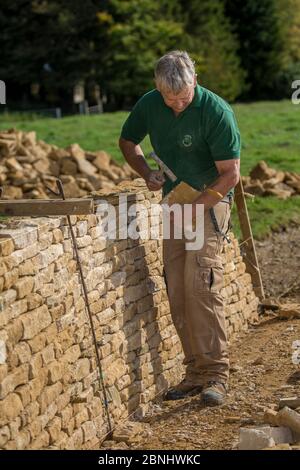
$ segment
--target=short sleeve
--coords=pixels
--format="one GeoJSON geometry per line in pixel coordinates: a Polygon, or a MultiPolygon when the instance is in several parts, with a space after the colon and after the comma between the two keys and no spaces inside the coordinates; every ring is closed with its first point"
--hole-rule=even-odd
{"type": "Polygon", "coordinates": [[[214,160],[226,160],[236,158],[240,158],[241,146],[241,139],[240,134],[234,113],[228,110],[222,110],[222,112],[217,115],[215,119],[210,122],[208,131],[206,136],[206,140],[210,148],[211,153],[214,160]]]}
{"type": "Polygon", "coordinates": [[[127,140],[131,141],[137,145],[144,139],[148,132],[146,106],[142,97],[135,105],[123,125],[121,132],[121,137],[127,140]]]}

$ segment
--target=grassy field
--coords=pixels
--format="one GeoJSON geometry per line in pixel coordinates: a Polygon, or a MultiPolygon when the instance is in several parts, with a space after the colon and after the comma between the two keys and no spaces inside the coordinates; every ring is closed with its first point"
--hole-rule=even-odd
{"type": "MultiPolygon", "coordinates": [[[[277,169],[300,172],[300,105],[294,105],[288,100],[277,102],[263,102],[247,104],[237,104],[233,106],[240,127],[242,138],[241,175],[247,175],[253,166],[260,160],[264,160],[271,166],[277,169]]],[[[27,131],[36,130],[38,139],[64,147],[76,142],[87,150],[104,150],[111,154],[117,162],[124,162],[117,145],[121,127],[128,113],[124,112],[117,112],[88,116],[73,116],[60,119],[37,118],[33,115],[25,117],[17,114],[0,115],[0,129],[7,129],[13,127],[27,131]]],[[[284,201],[273,198],[260,198],[256,197],[254,201],[249,201],[248,205],[255,238],[261,238],[269,232],[271,227],[275,228],[293,219],[300,219],[300,195],[284,201]]],[[[142,145],[145,153],[151,151],[151,145],[147,137],[142,145]]],[[[234,225],[238,233],[238,225],[235,214],[233,214],[234,225]]]]}

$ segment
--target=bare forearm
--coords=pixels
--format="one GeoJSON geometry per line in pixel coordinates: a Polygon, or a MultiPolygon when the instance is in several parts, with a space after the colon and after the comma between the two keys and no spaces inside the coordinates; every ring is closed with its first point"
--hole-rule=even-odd
{"type": "Polygon", "coordinates": [[[142,178],[146,179],[149,174],[150,174],[151,170],[146,161],[142,150],[140,145],[135,145],[133,142],[120,138],[119,142],[119,146],[125,158],[128,163],[142,178]]]}
{"type": "MultiPolygon", "coordinates": [[[[236,179],[231,176],[233,175],[224,173],[224,174],[220,175],[214,184],[209,186],[213,190],[218,192],[225,196],[231,188],[236,186],[237,182],[236,179]]],[[[207,191],[204,191],[194,202],[193,204],[204,204],[204,210],[208,210],[216,204],[222,199],[214,194],[207,191]]]]}

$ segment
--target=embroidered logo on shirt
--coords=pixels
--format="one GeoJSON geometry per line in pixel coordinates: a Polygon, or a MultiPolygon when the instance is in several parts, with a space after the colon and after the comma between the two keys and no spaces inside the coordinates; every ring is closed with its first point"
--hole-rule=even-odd
{"type": "Polygon", "coordinates": [[[185,134],[183,138],[182,143],[184,146],[185,147],[190,147],[192,144],[192,136],[188,134],[185,134]]]}

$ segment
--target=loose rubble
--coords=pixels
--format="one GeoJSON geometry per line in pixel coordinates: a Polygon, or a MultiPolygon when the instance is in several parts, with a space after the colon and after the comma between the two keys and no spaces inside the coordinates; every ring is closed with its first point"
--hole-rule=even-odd
{"type": "Polygon", "coordinates": [[[92,152],[83,150],[78,144],[73,144],[64,149],[37,139],[34,131],[29,132],[13,129],[0,133],[0,185],[4,189],[2,199],[44,199],[53,197],[46,188],[46,185],[57,191],[55,181],[58,176],[62,180],[66,197],[82,197],[102,189],[113,189],[121,182],[125,180],[132,180],[139,176],[127,163],[120,165],[113,160],[105,151],[92,152]]]}
{"type": "Polygon", "coordinates": [[[269,167],[265,161],[260,161],[251,171],[249,176],[242,176],[242,180],[245,192],[255,195],[262,196],[275,196],[281,199],[286,199],[295,195],[300,194],[300,174],[293,172],[283,171],[279,170],[279,171],[269,167]]]}

